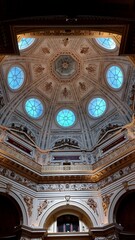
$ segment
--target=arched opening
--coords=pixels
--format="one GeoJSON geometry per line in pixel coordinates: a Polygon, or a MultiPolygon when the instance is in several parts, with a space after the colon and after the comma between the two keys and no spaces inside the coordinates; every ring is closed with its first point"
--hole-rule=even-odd
{"type": "Polygon", "coordinates": [[[0,239],[6,237],[4,238],[15,239],[19,239],[18,235],[17,230],[16,230],[18,226],[22,224],[22,215],[21,210],[17,202],[10,196],[6,194],[2,193],[0,195],[0,239]]]}
{"type": "Polygon", "coordinates": [[[76,231],[75,232],[79,231],[79,218],[76,216],[71,214],[68,214],[60,216],[57,218],[57,231],[60,232],[70,232],[74,231],[72,232],[76,231]]]}
{"type": "Polygon", "coordinates": [[[53,211],[49,215],[45,220],[44,227],[47,231],[50,235],[50,233],[63,232],[89,232],[89,229],[94,226],[93,225],[92,221],[86,213],[81,209],[80,209],[77,207],[69,205],[65,205],[67,206],[63,206],[59,207],[53,211]]]}
{"type": "Polygon", "coordinates": [[[123,231],[126,232],[130,232],[135,233],[135,191],[133,190],[129,191],[128,191],[121,197],[116,205],[114,212],[114,220],[115,222],[123,227],[123,231]]]}

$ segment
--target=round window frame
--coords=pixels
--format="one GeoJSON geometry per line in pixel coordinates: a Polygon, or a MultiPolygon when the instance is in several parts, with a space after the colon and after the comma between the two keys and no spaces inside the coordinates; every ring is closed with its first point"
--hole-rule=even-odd
{"type": "Polygon", "coordinates": [[[45,113],[45,105],[43,101],[41,100],[42,99],[36,96],[30,96],[26,98],[23,103],[23,107],[24,111],[29,118],[34,120],[38,120],[42,119],[45,113]],[[40,116],[35,118],[36,117],[32,117],[31,114],[30,116],[26,110],[26,106],[25,105],[28,100],[30,100],[31,99],[35,99],[40,101],[43,107],[43,111],[41,115],[40,116]]]}
{"type": "Polygon", "coordinates": [[[119,49],[118,48],[116,41],[112,38],[114,37],[108,37],[112,39],[113,39],[114,43],[115,41],[116,47],[112,49],[106,48],[99,43],[98,42],[96,39],[99,38],[108,38],[106,37],[98,37],[94,39],[94,41],[99,48],[105,51],[110,52],[115,52],[119,49]]]}
{"type": "Polygon", "coordinates": [[[112,64],[108,66],[107,67],[104,74],[105,74],[105,81],[108,87],[112,90],[116,92],[118,92],[123,88],[125,76],[123,68],[119,65],[113,64],[112,64]],[[119,88],[115,88],[110,85],[107,78],[107,74],[108,70],[112,67],[115,67],[113,66],[119,67],[123,75],[123,81],[120,87],[119,88]]]}
{"type": "Polygon", "coordinates": [[[87,103],[87,111],[88,115],[91,119],[95,119],[95,120],[100,118],[104,116],[107,111],[108,107],[108,103],[106,98],[98,95],[94,95],[96,96],[91,97],[87,103]],[[90,102],[95,99],[97,98],[100,98],[104,100],[106,104],[106,108],[103,113],[99,116],[97,116],[97,117],[90,114],[89,109],[90,102]]]}
{"type": "Polygon", "coordinates": [[[75,126],[75,125],[77,121],[77,116],[74,110],[69,107],[70,108],[65,108],[61,107],[63,108],[58,109],[55,115],[55,122],[57,126],[63,129],[69,129],[75,126]],[[63,126],[59,124],[57,120],[57,116],[59,113],[60,112],[63,110],[67,110],[71,111],[74,115],[75,116],[75,120],[73,124],[69,126],[63,126]]]}
{"type": "Polygon", "coordinates": [[[9,67],[6,75],[6,84],[8,88],[11,92],[17,92],[21,90],[19,89],[22,89],[26,82],[26,72],[23,66],[19,65],[13,65],[9,67]],[[23,72],[24,75],[24,79],[22,84],[19,88],[15,89],[11,88],[8,82],[8,75],[11,69],[13,68],[16,67],[20,68],[23,72]]]}
{"type": "Polygon", "coordinates": [[[23,38],[24,38],[26,37],[22,37],[21,39],[18,43],[18,49],[21,53],[22,52],[29,50],[32,46],[33,48],[33,46],[37,40],[37,39],[32,37],[31,39],[35,39],[34,40],[30,45],[25,48],[21,49],[19,47],[19,43],[23,38]]]}

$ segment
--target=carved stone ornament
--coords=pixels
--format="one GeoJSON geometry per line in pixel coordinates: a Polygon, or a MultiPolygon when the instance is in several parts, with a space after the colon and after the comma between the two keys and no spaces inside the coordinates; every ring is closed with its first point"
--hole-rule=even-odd
{"type": "Polygon", "coordinates": [[[106,195],[102,197],[102,204],[104,211],[105,217],[107,214],[108,208],[110,203],[110,199],[112,195],[111,193],[110,195],[106,195]]]}
{"type": "Polygon", "coordinates": [[[47,200],[44,200],[44,201],[40,203],[38,209],[37,208],[38,212],[37,218],[42,214],[43,210],[47,207],[48,203],[47,200]]]}
{"type": "Polygon", "coordinates": [[[90,207],[90,209],[91,207],[95,214],[96,213],[98,215],[97,207],[97,203],[93,200],[95,199],[89,198],[87,202],[87,203],[90,207]]]}
{"type": "Polygon", "coordinates": [[[23,198],[27,206],[28,210],[29,217],[30,216],[32,215],[33,202],[33,198],[32,198],[28,196],[24,196],[23,198]]]}

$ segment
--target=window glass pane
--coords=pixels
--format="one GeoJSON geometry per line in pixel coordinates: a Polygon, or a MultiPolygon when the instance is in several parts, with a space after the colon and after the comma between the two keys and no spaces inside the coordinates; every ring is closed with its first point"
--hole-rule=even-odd
{"type": "Polygon", "coordinates": [[[34,118],[37,118],[41,116],[43,112],[43,106],[40,100],[39,100],[35,98],[30,98],[32,99],[28,99],[25,104],[25,109],[28,115],[34,118]]]}
{"type": "Polygon", "coordinates": [[[113,88],[116,89],[118,89],[122,86],[123,82],[123,74],[120,68],[121,67],[115,66],[113,66],[109,68],[106,75],[108,84],[113,88]]]}
{"type": "Polygon", "coordinates": [[[91,116],[95,117],[99,117],[105,112],[106,108],[106,103],[104,99],[97,97],[99,98],[95,98],[91,100],[88,106],[88,111],[91,116]]]}
{"type": "Polygon", "coordinates": [[[35,38],[23,38],[19,41],[18,46],[20,50],[22,50],[28,48],[35,40],[35,38]]]}
{"type": "Polygon", "coordinates": [[[57,115],[56,119],[58,124],[63,127],[68,127],[72,126],[75,122],[75,115],[71,110],[67,109],[64,109],[60,111],[59,112],[57,115]]]}
{"type": "Polygon", "coordinates": [[[16,66],[14,67],[12,67],[9,71],[7,79],[8,80],[8,84],[11,89],[15,90],[19,89],[22,85],[24,81],[24,73],[22,69],[16,66]]]}
{"type": "Polygon", "coordinates": [[[116,48],[116,44],[112,38],[96,38],[96,40],[98,44],[106,49],[110,49],[111,50],[116,48]]]}

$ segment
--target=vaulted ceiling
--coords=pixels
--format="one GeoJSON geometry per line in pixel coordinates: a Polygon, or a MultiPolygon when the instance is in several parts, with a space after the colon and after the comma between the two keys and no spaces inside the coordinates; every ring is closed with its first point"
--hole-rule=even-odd
{"type": "Polygon", "coordinates": [[[11,56],[9,55],[5,56],[1,62],[1,97],[3,104],[1,111],[1,124],[8,127],[14,127],[18,129],[26,127],[29,134],[36,145],[43,149],[52,149],[55,145],[56,141],[67,138],[71,138],[75,140],[81,149],[92,150],[100,141],[104,136],[108,130],[112,131],[117,130],[131,121],[133,112],[132,99],[132,90],[134,83],[134,65],[128,56],[119,56],[119,49],[121,38],[119,35],[93,31],[89,32],[89,36],[43,36],[42,32],[37,34],[36,36],[32,34],[18,35],[18,42],[25,37],[31,36],[34,40],[31,46],[26,49],[20,49],[20,55],[11,56]],[[18,89],[9,85],[10,74],[16,78],[16,73],[12,72],[13,67],[19,67],[24,73],[24,82],[18,89]],[[119,67],[113,74],[114,78],[118,79],[117,71],[121,71],[123,76],[122,85],[112,87],[107,80],[107,71],[112,67],[119,67]],[[34,116],[36,113],[27,112],[26,102],[30,99],[36,99],[42,103],[42,113],[34,116]],[[99,45],[96,40],[99,36],[106,37],[111,36],[116,44],[116,48],[112,50],[106,49],[99,45]],[[58,116],[64,109],[69,111],[69,122],[65,122],[62,115],[58,116]],[[103,106],[92,104],[95,109],[90,110],[90,101],[97,99],[102,102],[103,106]]]}
{"type": "MultiPolygon", "coordinates": [[[[0,42],[0,123],[2,130],[6,129],[8,137],[2,137],[6,143],[15,148],[19,151],[39,161],[40,166],[35,162],[30,163],[29,159],[25,160],[24,166],[28,166],[36,171],[43,172],[41,165],[49,165],[51,161],[56,162],[72,160],[78,163],[89,164],[84,168],[90,172],[87,176],[83,175],[83,181],[95,181],[100,179],[104,176],[108,176],[112,170],[115,171],[121,168],[121,164],[128,164],[133,161],[133,156],[125,161],[124,157],[127,153],[127,148],[131,151],[132,156],[132,149],[128,148],[128,140],[123,132],[126,125],[132,123],[135,103],[134,92],[134,88],[135,84],[134,79],[135,72],[134,67],[135,62],[134,55],[135,51],[134,36],[134,2],[124,1],[108,1],[95,2],[91,15],[84,15],[80,12],[73,13],[68,11],[61,15],[42,14],[42,5],[40,5],[40,10],[36,16],[36,7],[33,3],[33,13],[28,9],[19,15],[17,10],[13,15],[13,6],[7,4],[7,1],[1,1],[3,7],[3,11],[0,17],[1,21],[0,30],[1,37],[0,42]],[[102,152],[108,153],[108,149],[112,149],[127,139],[127,146],[124,151],[120,153],[123,160],[119,159],[119,163],[115,164],[115,155],[110,161],[106,155],[102,156],[102,152]],[[112,39],[117,46],[112,49],[106,49],[97,42],[98,38],[112,39]],[[107,167],[100,175],[92,175],[91,170],[99,167],[96,161],[101,160],[104,165],[103,156],[107,167]],[[19,45],[22,39],[34,39],[33,43],[26,49],[20,48],[19,45]],[[105,6],[108,6],[108,16],[106,15],[105,6]],[[109,163],[112,161],[113,168],[109,169],[109,163]],[[51,152],[52,155],[46,156],[46,152],[51,152]],[[59,155],[52,153],[61,151],[59,155]],[[100,2],[102,6],[97,8],[97,2],[100,6],[100,2]],[[113,85],[112,80],[117,84],[113,85]],[[120,134],[118,139],[116,134],[120,134]],[[22,138],[24,141],[24,146],[22,143],[22,138]],[[95,164],[94,168],[90,164],[95,164]],[[17,73],[19,77],[19,84],[18,81],[17,73]],[[11,12],[6,10],[10,8],[11,12]],[[28,147],[28,142],[31,147],[28,147]]],[[[22,161],[19,167],[20,156],[17,160],[10,161],[9,155],[2,163],[13,168],[15,167],[22,170],[22,161]]],[[[71,175],[72,181],[75,181],[75,176],[71,175]]],[[[53,176],[50,176],[50,181],[54,181],[53,176]]],[[[5,156],[4,149],[1,155],[5,156]]],[[[53,167],[49,171],[54,171],[53,167]]],[[[35,179],[39,177],[35,174],[35,179]]]]}

